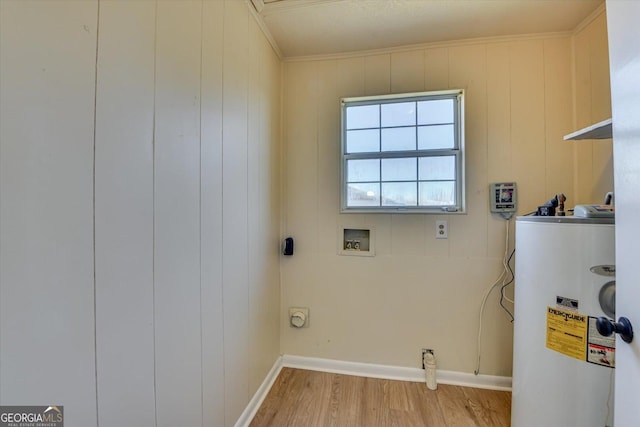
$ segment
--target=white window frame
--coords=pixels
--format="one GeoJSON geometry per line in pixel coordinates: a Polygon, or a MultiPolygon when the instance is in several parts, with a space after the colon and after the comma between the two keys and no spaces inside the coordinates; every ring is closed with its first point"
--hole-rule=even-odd
{"type": "MultiPolygon", "coordinates": [[[[464,90],[460,89],[378,96],[341,98],[341,213],[414,213],[437,214],[458,214],[465,213],[465,157],[464,90]],[[356,153],[347,153],[346,140],[346,107],[357,105],[378,105],[388,103],[411,102],[431,99],[454,99],[456,107],[454,113],[454,148],[448,149],[422,149],[399,151],[356,153]],[[412,157],[433,157],[442,155],[455,156],[455,163],[456,167],[455,180],[456,201],[454,205],[440,206],[347,206],[348,197],[347,168],[347,161],[354,159],[378,159],[412,157]]],[[[416,186],[420,178],[416,177],[416,186]]],[[[384,182],[380,176],[380,182],[384,182]]]]}

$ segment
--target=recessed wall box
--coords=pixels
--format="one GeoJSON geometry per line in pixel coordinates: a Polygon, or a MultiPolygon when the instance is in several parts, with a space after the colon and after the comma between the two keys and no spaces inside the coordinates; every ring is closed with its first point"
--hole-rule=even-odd
{"type": "Polygon", "coordinates": [[[360,228],[352,227],[341,227],[339,230],[339,244],[338,253],[342,255],[369,256],[374,256],[375,252],[374,251],[375,235],[374,230],[370,227],[364,227],[360,228]]]}

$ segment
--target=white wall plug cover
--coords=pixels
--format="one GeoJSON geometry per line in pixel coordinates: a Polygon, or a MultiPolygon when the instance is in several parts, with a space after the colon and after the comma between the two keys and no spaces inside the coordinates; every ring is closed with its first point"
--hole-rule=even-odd
{"type": "Polygon", "coordinates": [[[289,314],[290,326],[295,328],[299,328],[308,327],[308,322],[309,308],[289,308],[289,314]]]}
{"type": "Polygon", "coordinates": [[[436,236],[435,234],[436,239],[447,239],[448,237],[448,230],[447,221],[443,220],[444,221],[436,221],[436,231],[435,229],[436,236]]]}

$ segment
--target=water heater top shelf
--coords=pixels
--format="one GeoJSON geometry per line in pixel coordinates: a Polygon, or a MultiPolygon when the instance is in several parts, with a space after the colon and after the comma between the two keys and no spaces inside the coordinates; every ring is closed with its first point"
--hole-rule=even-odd
{"type": "Polygon", "coordinates": [[[563,140],[573,140],[596,139],[607,139],[612,138],[612,119],[606,119],[606,120],[584,128],[570,134],[564,136],[563,140]]]}

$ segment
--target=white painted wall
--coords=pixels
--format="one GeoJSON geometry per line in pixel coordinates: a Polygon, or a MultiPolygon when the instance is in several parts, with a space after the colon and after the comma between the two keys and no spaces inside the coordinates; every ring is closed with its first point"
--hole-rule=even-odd
{"type": "Polygon", "coordinates": [[[69,426],[95,425],[96,414],[93,222],[93,155],[97,2],[0,2],[0,405],[64,405],[69,426]]]}
{"type": "Polygon", "coordinates": [[[127,426],[232,426],[279,355],[279,320],[280,140],[280,64],[243,1],[56,1],[1,1],[0,9],[0,404],[62,404],[68,426],[114,425],[127,426]]]}
{"type": "MultiPolygon", "coordinates": [[[[603,8],[573,34],[483,42],[451,42],[424,49],[404,50],[382,54],[286,62],[284,83],[285,233],[296,238],[296,255],[281,261],[283,314],[289,306],[310,306],[310,328],[297,330],[289,327],[286,317],[281,322],[282,352],[287,354],[419,368],[421,347],[435,348],[440,369],[472,373],[475,367],[478,314],[483,294],[499,275],[504,248],[505,222],[489,213],[488,190],[490,182],[517,181],[519,192],[519,215],[530,212],[557,193],[566,193],[571,207],[577,202],[577,170],[589,180],[585,187],[591,195],[594,155],[585,160],[576,155],[575,143],[561,141],[563,135],[575,130],[573,76],[578,73],[592,89],[606,76],[582,72],[583,64],[574,65],[574,51],[606,43],[606,27],[595,27],[605,21],[603,8]],[[340,214],[340,97],[346,97],[445,89],[460,88],[466,89],[467,214],[450,216],[407,214],[340,214]],[[338,230],[341,225],[375,227],[377,244],[374,258],[338,256],[338,230]],[[435,221],[449,221],[449,240],[435,240],[435,221]],[[590,39],[581,45],[576,40],[586,31],[590,39]]],[[[481,374],[511,375],[512,325],[498,304],[498,292],[494,292],[488,302],[483,325],[481,374]]],[[[582,107],[591,108],[590,99],[577,98],[582,107]]],[[[593,48],[592,61],[599,61],[601,52],[593,48]]],[[[599,64],[589,63],[590,69],[602,70],[599,64]]]]}

